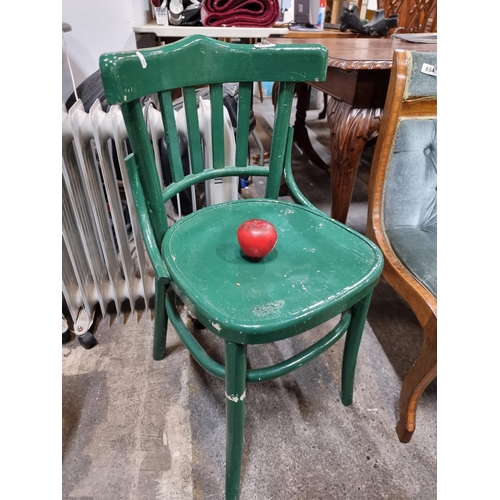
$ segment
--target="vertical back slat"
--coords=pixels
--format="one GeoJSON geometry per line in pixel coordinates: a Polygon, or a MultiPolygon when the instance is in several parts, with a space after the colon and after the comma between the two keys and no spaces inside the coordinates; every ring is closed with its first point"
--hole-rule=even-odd
{"type": "Polygon", "coordinates": [[[175,118],[171,91],[163,91],[158,93],[160,103],[162,120],[163,120],[165,137],[168,153],[169,163],[173,181],[178,182],[183,179],[184,176],[179,145],[178,133],[175,118]]]}
{"type": "Polygon", "coordinates": [[[279,82],[278,95],[274,124],[273,127],[273,134],[270,152],[270,162],[269,164],[270,172],[267,183],[265,196],[268,198],[277,199],[279,194],[279,189],[284,166],[285,153],[289,127],[293,95],[295,86],[294,82],[279,82]]]}
{"type": "Polygon", "coordinates": [[[190,159],[192,171],[195,174],[203,172],[204,168],[201,146],[201,139],[197,105],[196,88],[194,87],[185,87],[183,90],[184,105],[186,116],[190,159]]]}
{"type": "Polygon", "coordinates": [[[250,117],[253,83],[251,82],[242,82],[239,86],[237,125],[236,154],[236,167],[247,167],[248,151],[248,141],[250,121],[250,117]]]}
{"type": "Polygon", "coordinates": [[[225,166],[224,143],[224,116],[223,93],[223,89],[222,84],[210,85],[211,118],[212,122],[212,137],[213,159],[213,167],[216,169],[221,168],[225,166]]]}
{"type": "Polygon", "coordinates": [[[122,104],[121,109],[126,124],[129,140],[136,157],[137,164],[141,166],[140,171],[141,182],[146,196],[148,210],[156,241],[159,247],[168,227],[160,182],[156,168],[152,147],[144,118],[142,112],[140,101],[137,100],[130,103],[122,104]]]}

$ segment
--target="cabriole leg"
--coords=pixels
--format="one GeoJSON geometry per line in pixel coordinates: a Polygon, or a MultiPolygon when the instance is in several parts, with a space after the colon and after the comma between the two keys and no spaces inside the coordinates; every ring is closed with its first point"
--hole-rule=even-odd
{"type": "Polygon", "coordinates": [[[421,351],[415,363],[404,379],[401,391],[399,405],[399,421],[397,425],[396,430],[399,440],[404,443],[409,443],[416,427],[416,416],[417,408],[421,395],[429,384],[437,376],[437,321],[434,315],[424,327],[423,331],[424,337],[421,351]]]}

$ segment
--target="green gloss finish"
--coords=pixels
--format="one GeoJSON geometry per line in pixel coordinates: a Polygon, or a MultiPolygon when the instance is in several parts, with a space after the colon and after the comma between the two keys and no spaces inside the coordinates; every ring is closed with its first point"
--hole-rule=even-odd
{"type": "Polygon", "coordinates": [[[164,358],[166,354],[167,326],[168,317],[165,308],[160,305],[165,303],[166,287],[168,284],[168,280],[155,277],[155,308],[154,325],[153,348],[153,360],[160,360],[164,358]]]}
{"type": "Polygon", "coordinates": [[[342,364],[342,386],[341,397],[343,405],[348,406],[352,404],[354,379],[356,363],[361,339],[372,295],[372,290],[371,292],[353,306],[351,310],[352,316],[348,331],[347,331],[342,364]]]}
{"type": "Polygon", "coordinates": [[[348,309],[364,298],[377,282],[382,268],[382,259],[378,248],[362,235],[322,214],[302,206],[282,201],[251,199],[215,205],[183,217],[168,232],[163,241],[162,253],[176,291],[201,322],[217,336],[233,342],[256,344],[281,340],[313,328],[348,309]],[[241,255],[236,236],[237,229],[242,222],[252,218],[266,219],[276,227],[278,234],[276,246],[266,257],[256,262],[247,259],[241,255]],[[202,232],[204,236],[203,245],[198,238],[202,232]]]}
{"type": "Polygon", "coordinates": [[[241,465],[243,449],[244,417],[246,394],[246,367],[247,361],[245,345],[229,342],[225,342],[225,357],[226,371],[225,384],[226,408],[226,500],[238,500],[240,488],[241,465]]]}
{"type": "Polygon", "coordinates": [[[293,143],[293,135],[294,131],[293,127],[290,127],[289,132],[287,143],[286,155],[285,162],[284,175],[286,183],[294,200],[304,206],[306,206],[313,210],[319,211],[305,196],[301,191],[297,185],[293,176],[292,169],[292,162],[291,158],[293,143]]]}
{"type": "Polygon", "coordinates": [[[267,167],[253,166],[239,168],[237,167],[226,167],[223,169],[208,169],[201,173],[195,176],[191,174],[187,175],[180,181],[170,185],[163,190],[163,199],[165,202],[170,199],[178,193],[196,183],[220,177],[251,175],[267,177],[269,174],[269,170],[267,167]]]}
{"type": "Polygon", "coordinates": [[[156,361],[165,358],[167,325],[168,318],[165,308],[159,305],[165,303],[165,293],[170,280],[166,267],[155,242],[154,232],[149,218],[147,212],[146,204],[135,161],[134,160],[134,155],[129,155],[125,160],[132,192],[145,245],[147,251],[155,273],[155,310],[154,327],[153,350],[153,357],[156,361]]]}
{"type": "Polygon", "coordinates": [[[284,361],[272,366],[259,369],[252,369],[247,371],[247,381],[252,382],[257,382],[271,380],[289,373],[315,358],[336,343],[345,333],[350,322],[351,316],[350,311],[346,311],[343,315],[342,319],[335,328],[321,339],[308,348],[284,361]]]}
{"type": "Polygon", "coordinates": [[[212,127],[211,132],[214,139],[212,142],[212,147],[213,169],[219,169],[225,167],[224,138],[224,117],[223,94],[223,89],[222,84],[215,84],[210,86],[211,115],[212,121],[212,127]]]}
{"type": "Polygon", "coordinates": [[[258,47],[242,44],[230,44],[212,39],[203,35],[194,35],[164,46],[145,49],[102,54],[99,61],[107,102],[111,104],[120,104],[133,101],[143,96],[169,89],[181,88],[202,85],[218,84],[222,82],[286,81],[300,82],[321,81],[326,80],[328,50],[320,44],[282,45],[271,47],[258,47]],[[144,59],[138,57],[138,51],[144,59]]]}
{"type": "Polygon", "coordinates": [[[187,87],[183,89],[184,107],[186,115],[188,133],[189,155],[192,167],[193,174],[201,173],[204,169],[201,146],[201,139],[197,108],[196,91],[196,87],[187,87]]]}
{"type": "Polygon", "coordinates": [[[182,180],[184,176],[179,143],[177,130],[174,113],[172,95],[170,90],[159,93],[160,107],[164,128],[165,138],[171,173],[173,181],[176,183],[182,180]]]}
{"type": "Polygon", "coordinates": [[[130,154],[125,159],[130,184],[141,230],[143,240],[156,276],[159,279],[166,285],[170,282],[170,278],[162,256],[161,256],[159,248],[156,244],[156,240],[152,222],[149,215],[144,192],[139,176],[138,168],[135,159],[134,154],[130,154]]]}
{"type": "Polygon", "coordinates": [[[147,165],[155,168],[138,168],[137,170],[142,188],[144,193],[145,206],[149,217],[155,238],[156,244],[159,247],[168,227],[162,196],[162,191],[160,181],[156,169],[154,157],[141,107],[139,100],[134,102],[122,105],[121,109],[126,126],[131,146],[134,152],[134,161],[137,166],[142,165],[147,165]]]}
{"type": "Polygon", "coordinates": [[[171,322],[182,341],[199,364],[212,375],[225,379],[227,435],[226,499],[239,499],[246,391],[246,383],[268,380],[287,374],[318,356],[346,334],[342,372],[342,403],[351,405],[356,360],[372,292],[381,274],[383,264],[382,253],[370,240],[318,210],[303,195],[294,180],[290,165],[294,129],[289,124],[295,82],[325,81],[327,66],[326,47],[311,44],[267,46],[231,44],[196,35],[161,47],[103,55],[100,59],[100,69],[108,104],[120,104],[133,152],[125,161],[144,242],[155,273],[155,317],[153,347],[154,360],[165,357],[167,321],[171,322]],[[233,201],[211,206],[184,217],[168,228],[164,206],[166,201],[197,183],[230,175],[267,176],[265,199],[233,201]],[[269,166],[248,166],[248,139],[252,86],[255,81],[279,81],[269,166]],[[298,335],[337,316],[342,315],[339,324],[314,344],[277,365],[247,370],[246,345],[268,343],[298,335]],[[158,93],[173,179],[173,183],[162,189],[141,105],[140,97],[158,93]],[[274,224],[278,232],[278,240],[274,249],[260,261],[250,261],[241,254],[236,236],[237,227],[249,218],[263,218],[274,224]],[[225,165],[222,86],[224,82],[237,82],[240,86],[235,165],[225,165]],[[226,356],[224,365],[213,360],[196,340],[182,320],[175,306],[176,294],[210,331],[225,340],[226,356]],[[204,169],[195,94],[196,86],[209,84],[214,169],[204,169]],[[189,150],[193,173],[185,175],[182,167],[171,91],[182,87],[188,124],[189,150]],[[278,200],[282,173],[298,205],[278,200]]]}
{"type": "Polygon", "coordinates": [[[212,359],[197,341],[183,322],[175,306],[175,293],[171,286],[168,290],[165,305],[168,316],[178,335],[195,360],[209,373],[219,378],[224,379],[225,377],[225,367],[212,359]]]}
{"type": "Polygon", "coordinates": [[[266,187],[266,198],[274,199],[278,198],[281,181],[283,173],[287,142],[289,135],[289,126],[293,95],[295,86],[293,82],[280,82],[279,84],[275,118],[273,128],[273,135],[270,153],[269,165],[270,173],[266,187]]]}
{"type": "MultiPolygon", "coordinates": [[[[251,383],[265,381],[274,379],[289,373],[315,358],[329,348],[341,338],[345,334],[350,323],[351,317],[350,311],[346,311],[342,316],[341,320],[329,333],[306,349],[282,362],[272,366],[256,369],[249,369],[246,373],[246,381],[251,383]]],[[[212,359],[200,345],[183,322],[175,306],[175,293],[171,287],[165,302],[168,315],[179,336],[195,360],[209,373],[221,379],[225,379],[225,367],[212,359]]]]}

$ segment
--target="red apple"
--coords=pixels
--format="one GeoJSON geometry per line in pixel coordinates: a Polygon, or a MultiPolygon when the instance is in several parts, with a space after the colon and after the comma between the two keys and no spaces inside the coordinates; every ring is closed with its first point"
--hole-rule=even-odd
{"type": "Polygon", "coordinates": [[[276,229],[273,224],[265,220],[259,219],[251,219],[242,223],[237,230],[237,236],[238,242],[244,254],[248,257],[254,259],[260,259],[267,255],[273,249],[276,244],[278,236],[276,229]]]}

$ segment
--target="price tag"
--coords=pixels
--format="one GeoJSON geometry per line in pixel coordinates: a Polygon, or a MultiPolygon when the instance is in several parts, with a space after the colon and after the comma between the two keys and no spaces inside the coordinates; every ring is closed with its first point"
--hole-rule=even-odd
{"type": "Polygon", "coordinates": [[[422,64],[421,72],[428,75],[435,76],[437,77],[437,68],[429,64],[425,63],[422,64]]]}

